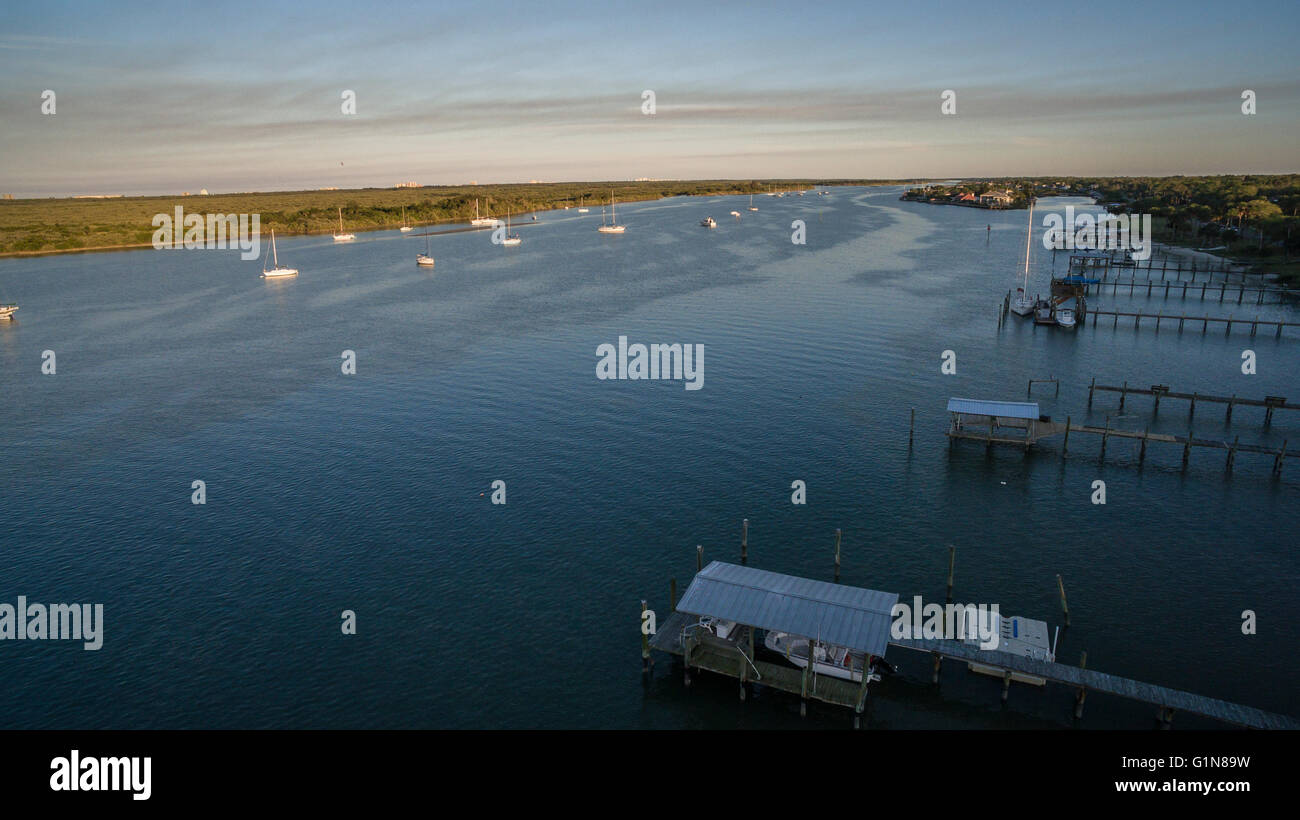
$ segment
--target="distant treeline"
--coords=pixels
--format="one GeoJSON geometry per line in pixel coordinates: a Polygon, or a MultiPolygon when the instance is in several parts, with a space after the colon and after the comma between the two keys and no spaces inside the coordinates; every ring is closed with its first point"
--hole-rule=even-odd
{"type": "Polygon", "coordinates": [[[337,230],[340,206],[346,230],[353,232],[400,227],[404,211],[408,224],[421,225],[463,222],[473,216],[476,197],[482,215],[499,216],[578,206],[582,202],[595,210],[613,197],[620,202],[687,196],[764,193],[771,191],[807,190],[825,186],[901,184],[892,180],[743,180],[558,183],[338,190],[92,199],[52,199],[0,200],[0,254],[69,251],[149,245],[155,229],[152,221],[155,214],[172,214],[178,205],[188,213],[259,213],[262,231],[274,230],[281,235],[323,233],[337,230]]]}
{"type": "Polygon", "coordinates": [[[993,178],[967,181],[947,186],[932,185],[910,189],[903,198],[949,201],[966,193],[976,196],[1006,189],[1014,197],[1009,207],[1027,207],[1030,195],[1037,197],[1064,195],[1090,196],[1113,213],[1152,214],[1156,239],[1184,244],[1226,246],[1233,256],[1262,259],[1279,256],[1288,261],[1300,251],[1300,174],[1222,176],[993,178]]]}

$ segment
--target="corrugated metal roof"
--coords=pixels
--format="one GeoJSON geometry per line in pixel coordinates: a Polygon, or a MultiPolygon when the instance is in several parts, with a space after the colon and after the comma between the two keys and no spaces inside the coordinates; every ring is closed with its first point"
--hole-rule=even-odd
{"type": "Polygon", "coordinates": [[[1038,403],[990,401],[960,398],[950,398],[948,405],[948,411],[977,415],[994,416],[1010,418],[1037,420],[1040,416],[1038,403]]]}
{"type": "Polygon", "coordinates": [[[782,631],[859,651],[884,656],[890,636],[891,611],[898,598],[897,594],[835,584],[714,561],[697,574],[677,606],[678,611],[697,616],[708,615],[764,629],[782,631]]]}

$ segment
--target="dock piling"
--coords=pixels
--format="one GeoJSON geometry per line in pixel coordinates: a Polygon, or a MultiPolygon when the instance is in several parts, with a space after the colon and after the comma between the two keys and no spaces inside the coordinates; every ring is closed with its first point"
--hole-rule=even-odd
{"type": "Polygon", "coordinates": [[[702,571],[703,567],[703,550],[702,545],[697,545],[697,572],[702,571]]]}
{"type": "MultiPolygon", "coordinates": [[[[1075,709],[1074,715],[1077,720],[1082,718],[1084,703],[1086,696],[1086,687],[1080,686],[1077,691],[1075,709]]],[[[1086,669],[1087,657],[1087,651],[1081,652],[1080,669],[1086,669]]]]}
{"type": "MultiPolygon", "coordinates": [[[[649,637],[642,625],[641,633],[642,671],[643,677],[649,676],[652,663],[650,653],[649,637]]],[[[640,603],[641,605],[641,618],[640,622],[643,626],[645,622],[645,615],[647,611],[647,602],[643,598],[640,603]]]]}
{"type": "Polygon", "coordinates": [[[1063,580],[1061,575],[1057,574],[1056,579],[1058,583],[1058,587],[1064,616],[1065,626],[1068,628],[1071,622],[1066,595],[1063,584],[1063,580]]]}
{"type": "Polygon", "coordinates": [[[909,449],[913,447],[914,435],[915,408],[911,408],[909,427],[909,449]]]}
{"type": "Polygon", "coordinates": [[[741,560],[742,565],[747,563],[747,546],[748,518],[742,520],[741,560]]]}
{"type": "Polygon", "coordinates": [[[834,560],[834,582],[839,583],[841,564],[841,528],[836,528],[835,533],[834,560]]]}
{"type": "Polygon", "coordinates": [[[676,612],[677,594],[677,582],[675,577],[670,578],[670,612],[676,612]]]}

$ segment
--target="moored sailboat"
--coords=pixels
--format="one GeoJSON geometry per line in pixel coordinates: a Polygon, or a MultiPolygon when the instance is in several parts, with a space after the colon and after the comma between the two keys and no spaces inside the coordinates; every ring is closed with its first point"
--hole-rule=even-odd
{"type": "Polygon", "coordinates": [[[264,268],[262,275],[263,278],[277,278],[293,276],[298,276],[299,270],[287,267],[283,267],[278,264],[278,252],[277,254],[274,230],[272,230],[270,253],[273,261],[273,267],[269,269],[264,268]]]}
{"type": "Polygon", "coordinates": [[[611,194],[611,204],[610,208],[611,214],[611,218],[609,223],[605,225],[604,218],[604,214],[602,211],[602,225],[598,227],[598,231],[602,233],[622,234],[627,230],[625,226],[617,224],[615,209],[614,199],[611,194]]]}
{"type": "Polygon", "coordinates": [[[476,197],[475,204],[475,217],[470,220],[470,225],[475,227],[490,226],[496,225],[499,220],[486,216],[479,216],[479,202],[476,197]]]}
{"type": "Polygon", "coordinates": [[[1036,301],[1028,296],[1029,258],[1033,224],[1033,214],[1034,200],[1031,195],[1029,209],[1029,223],[1027,228],[1025,256],[1024,257],[1022,285],[1016,289],[1016,297],[1011,301],[1010,310],[1020,316],[1028,316],[1033,313],[1036,301]]]}
{"type": "Polygon", "coordinates": [[[339,232],[333,235],[333,240],[336,242],[343,242],[355,240],[355,235],[351,233],[344,233],[341,206],[338,210],[339,218],[339,232]]]}

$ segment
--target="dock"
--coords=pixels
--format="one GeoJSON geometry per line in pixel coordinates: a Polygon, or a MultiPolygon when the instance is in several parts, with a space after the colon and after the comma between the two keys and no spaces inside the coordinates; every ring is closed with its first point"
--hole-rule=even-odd
{"type": "MultiPolygon", "coordinates": [[[[692,675],[706,672],[738,681],[740,700],[745,701],[755,684],[799,697],[801,716],[806,715],[809,700],[852,709],[854,728],[860,728],[867,713],[869,688],[878,677],[863,673],[860,683],[815,672],[811,663],[800,668],[757,656],[755,648],[759,631],[777,630],[860,653],[849,669],[865,668],[872,657],[883,659],[889,646],[925,653],[934,657],[933,684],[938,685],[942,658],[987,666],[1003,672],[1002,700],[1007,700],[1014,672],[1074,689],[1073,717],[1080,720],[1088,691],[1154,704],[1161,727],[1168,729],[1176,711],[1194,714],[1240,727],[1282,730],[1300,730],[1300,720],[1231,702],[1088,669],[1084,652],[1079,666],[1033,659],[956,640],[892,638],[893,609],[899,594],[841,585],[715,561],[703,566],[703,549],[697,546],[697,571],[681,601],[676,601],[676,579],[670,582],[670,613],[651,635],[644,627],[648,610],[645,601],[641,602],[643,676],[651,674],[651,650],[680,659],[685,687],[690,687],[692,675]],[[722,637],[704,625],[722,620],[732,625],[722,637]]],[[[948,574],[948,604],[952,603],[954,549],[950,548],[948,574]]],[[[1059,575],[1058,579],[1067,628],[1070,620],[1059,575]]],[[[742,552],[748,552],[748,521],[742,533],[742,552]]],[[[840,554],[837,532],[835,559],[838,570],[840,554]]]]}
{"type": "Polygon", "coordinates": [[[1230,422],[1234,406],[1265,407],[1264,426],[1271,424],[1273,414],[1275,410],[1300,410],[1300,404],[1288,402],[1287,397],[1277,396],[1266,396],[1263,400],[1242,398],[1235,395],[1228,397],[1193,392],[1189,394],[1173,391],[1166,385],[1153,384],[1148,388],[1130,387],[1126,381],[1122,386],[1097,385],[1094,377],[1089,388],[1088,408],[1091,408],[1095,391],[1120,392],[1118,411],[1123,412],[1125,408],[1125,402],[1128,395],[1148,395],[1154,397],[1153,413],[1157,413],[1162,399],[1177,399],[1190,401],[1189,418],[1194,417],[1197,401],[1227,404],[1225,423],[1230,422]]]}
{"type": "Polygon", "coordinates": [[[1107,286],[1111,288],[1110,295],[1117,295],[1126,287],[1128,296],[1136,295],[1157,296],[1186,299],[1199,297],[1201,301],[1218,296],[1217,302],[1223,303],[1230,294],[1236,296],[1236,305],[1244,304],[1246,294],[1251,294],[1254,298],[1252,303],[1257,305],[1282,304],[1292,301],[1300,301],[1300,290],[1277,285],[1260,284],[1256,285],[1232,284],[1226,281],[1215,283],[1203,280],[1198,286],[1193,282],[1186,280],[1124,279],[1118,278],[1111,280],[1092,278],[1071,275],[1066,277],[1052,279],[1053,284],[1077,286],[1086,294],[1104,294],[1107,286]],[[1266,296],[1275,298],[1265,301],[1266,296]]]}
{"type": "Polygon", "coordinates": [[[1236,318],[1230,315],[1226,317],[1216,317],[1206,314],[1202,316],[1178,314],[1114,311],[1089,309],[1088,313],[1092,318],[1094,328],[1101,316],[1114,316],[1114,327],[1118,327],[1118,319],[1122,317],[1135,319],[1133,327],[1137,329],[1141,327],[1143,320],[1154,320],[1154,326],[1158,330],[1161,323],[1177,321],[1180,332],[1186,322],[1203,324],[1201,330],[1204,336],[1210,323],[1225,324],[1225,335],[1231,334],[1233,325],[1243,326],[1250,325],[1250,337],[1255,337],[1260,327],[1275,329],[1275,338],[1282,338],[1282,328],[1300,328],[1300,322],[1289,322],[1278,320],[1262,319],[1257,316],[1251,319],[1236,318]]]}
{"type": "Polygon", "coordinates": [[[1081,707],[1087,692],[1094,691],[1157,705],[1159,721],[1166,726],[1177,711],[1199,715],[1238,726],[1257,729],[1290,730],[1300,729],[1300,720],[1243,705],[1056,662],[1048,662],[1009,654],[984,651],[957,641],[944,640],[907,639],[890,641],[890,645],[926,653],[948,659],[985,664],[993,654],[999,655],[995,665],[1009,673],[1013,671],[1042,678],[1050,682],[1070,686],[1076,690],[1076,706],[1081,707]]]}
{"type": "Polygon", "coordinates": [[[1038,404],[1029,402],[1003,402],[953,398],[948,404],[951,420],[947,435],[950,446],[954,440],[968,440],[982,443],[988,448],[995,444],[1019,447],[1026,451],[1042,439],[1063,434],[1062,456],[1068,454],[1070,436],[1079,434],[1101,436],[1100,458],[1104,460],[1108,441],[1114,438],[1140,441],[1138,465],[1144,464],[1148,443],[1160,443],[1182,445],[1182,468],[1188,468],[1192,447],[1226,451],[1225,472],[1232,473],[1237,452],[1273,455],[1272,475],[1279,476],[1286,458],[1300,457],[1300,451],[1288,451],[1288,440],[1278,448],[1239,442],[1239,435],[1230,442],[1219,440],[1169,434],[1089,425],[1075,425],[1068,415],[1064,423],[1054,422],[1039,414],[1038,404]]]}

